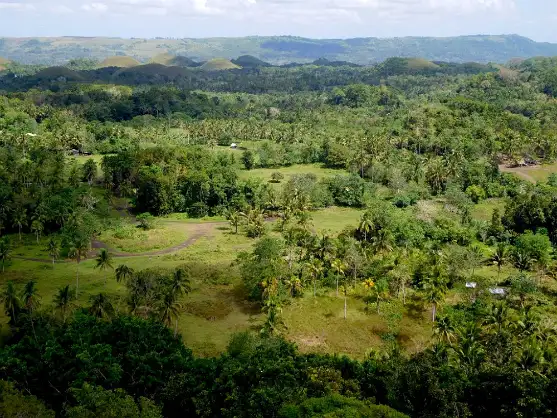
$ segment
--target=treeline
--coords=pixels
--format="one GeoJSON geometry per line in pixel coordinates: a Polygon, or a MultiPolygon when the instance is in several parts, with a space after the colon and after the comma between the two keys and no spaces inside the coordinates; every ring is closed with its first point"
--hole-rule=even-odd
{"type": "Polygon", "coordinates": [[[171,417],[177,416],[224,417],[297,417],[342,416],[403,418],[403,412],[413,417],[493,416],[501,417],[530,416],[552,416],[557,406],[555,390],[554,332],[544,326],[533,310],[505,302],[488,304],[479,301],[473,305],[457,306],[441,319],[435,329],[437,343],[419,354],[406,356],[396,349],[382,353],[372,352],[363,362],[343,357],[299,353],[295,346],[279,338],[261,338],[247,333],[236,335],[231,341],[226,352],[216,359],[197,358],[165,327],[155,322],[131,317],[119,316],[111,320],[99,319],[82,311],[63,321],[38,313],[21,321],[10,341],[0,350],[0,375],[6,382],[1,384],[0,405],[5,416],[20,416],[25,413],[35,416],[82,416],[171,417]],[[375,405],[382,403],[402,412],[375,405]]]}

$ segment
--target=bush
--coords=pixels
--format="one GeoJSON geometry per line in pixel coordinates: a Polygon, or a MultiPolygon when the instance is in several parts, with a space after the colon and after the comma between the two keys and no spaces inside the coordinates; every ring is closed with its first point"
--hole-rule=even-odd
{"type": "Polygon", "coordinates": [[[273,172],[271,176],[271,182],[275,183],[279,183],[284,179],[284,175],[282,173],[278,172],[273,172]]]}
{"type": "Polygon", "coordinates": [[[156,226],[156,218],[148,212],[140,214],[136,218],[139,223],[139,227],[145,230],[150,230],[155,228],[156,226]]]}
{"type": "Polygon", "coordinates": [[[471,185],[473,186],[469,186],[466,190],[466,193],[471,200],[475,203],[477,204],[478,203],[486,198],[486,194],[485,190],[481,187],[476,185],[471,185]]]}

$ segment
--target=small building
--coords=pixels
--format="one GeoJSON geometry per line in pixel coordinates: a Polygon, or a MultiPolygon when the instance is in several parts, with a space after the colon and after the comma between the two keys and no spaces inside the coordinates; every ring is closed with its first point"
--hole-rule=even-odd
{"type": "Polygon", "coordinates": [[[476,289],[477,285],[477,283],[475,282],[466,282],[466,288],[472,289],[476,289]]]}
{"type": "Polygon", "coordinates": [[[237,145],[236,143],[232,143],[230,146],[231,149],[237,149],[237,145]]]}
{"type": "Polygon", "coordinates": [[[490,294],[494,296],[500,297],[504,297],[506,294],[506,290],[502,288],[490,288],[489,291],[490,294]]]}

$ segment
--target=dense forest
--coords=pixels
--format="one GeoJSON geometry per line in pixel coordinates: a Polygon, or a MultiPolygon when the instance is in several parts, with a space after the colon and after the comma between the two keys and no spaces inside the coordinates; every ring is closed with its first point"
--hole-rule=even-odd
{"type": "MultiPolygon", "coordinates": [[[[218,71],[157,65],[128,68],[91,68],[77,61],[67,67],[9,67],[0,77],[0,249],[3,324],[0,354],[0,417],[180,417],[548,417],[557,414],[556,300],[557,173],[539,179],[514,169],[552,167],[557,157],[557,58],[537,58],[501,65],[461,64],[392,58],[372,68],[320,62],[305,66],[266,66],[218,71]],[[337,320],[366,332],[364,318],[383,324],[373,331],[378,345],[365,347],[365,355],[345,355],[327,347],[299,346],[293,336],[295,309],[307,302],[313,311],[333,300],[342,308],[319,319],[324,323],[337,320]],[[211,356],[187,346],[181,320],[195,308],[210,309],[217,294],[230,290],[250,314],[250,324],[237,328],[226,346],[211,356]],[[166,221],[172,229],[195,224],[195,235],[172,251],[194,251],[193,242],[216,222],[232,242],[229,256],[214,251],[218,236],[209,236],[209,249],[182,259],[165,250],[134,254],[102,245],[107,233],[140,241],[166,221]],[[332,232],[322,229],[318,220],[340,208],[359,215],[332,232]],[[409,350],[408,327],[426,330],[424,345],[409,350]]],[[[208,314],[203,327],[219,323],[222,305],[208,314]]],[[[298,323],[311,320],[298,313],[298,323]]]]}

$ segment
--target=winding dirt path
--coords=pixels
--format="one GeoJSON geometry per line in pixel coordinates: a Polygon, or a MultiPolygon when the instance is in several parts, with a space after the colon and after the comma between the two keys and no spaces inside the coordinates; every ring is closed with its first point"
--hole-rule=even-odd
{"type": "MultiPolygon", "coordinates": [[[[147,257],[170,254],[189,247],[202,238],[210,236],[218,226],[223,226],[228,225],[228,222],[209,222],[205,223],[192,224],[194,228],[190,237],[185,241],[177,245],[163,249],[138,253],[133,253],[121,252],[111,248],[104,242],[97,240],[92,241],[92,249],[85,259],[90,259],[95,258],[97,254],[96,250],[104,248],[110,251],[112,257],[116,258],[139,257],[147,257]]],[[[45,263],[52,263],[52,260],[40,258],[33,258],[14,256],[11,258],[26,261],[45,263]]],[[[55,262],[58,264],[74,262],[71,260],[63,260],[55,262]]]]}
{"type": "Polygon", "coordinates": [[[532,183],[537,183],[537,180],[533,177],[527,172],[530,167],[534,167],[530,169],[536,169],[534,168],[538,166],[515,167],[509,167],[505,165],[499,165],[499,169],[501,172],[510,173],[515,175],[523,179],[532,183]]]}

